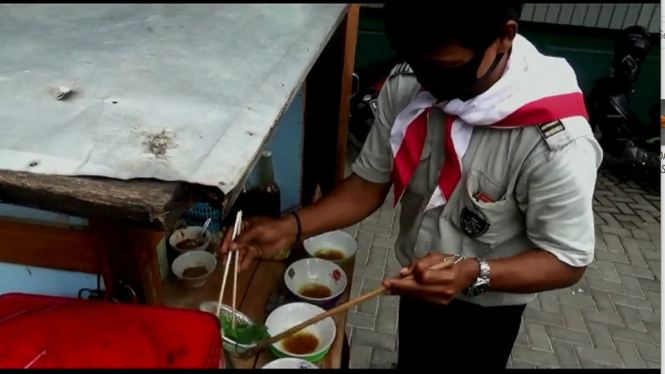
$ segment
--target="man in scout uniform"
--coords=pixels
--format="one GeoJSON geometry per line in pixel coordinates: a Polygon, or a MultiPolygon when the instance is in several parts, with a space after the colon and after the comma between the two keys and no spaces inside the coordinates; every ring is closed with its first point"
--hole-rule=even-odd
{"type": "Polygon", "coordinates": [[[245,266],[254,255],[280,250],[288,243],[359,222],[381,206],[392,185],[394,203],[401,202],[400,231],[394,252],[402,265],[401,278],[385,279],[384,286],[400,297],[398,368],[458,365],[469,367],[504,368],[509,358],[526,304],[539,292],[572,286],[581,278],[594,253],[593,193],[602,152],[589,127],[582,95],[572,69],[564,59],[544,56],[525,38],[516,33],[521,4],[510,2],[464,2],[420,4],[394,2],[385,5],[386,31],[393,47],[406,64],[396,67],[378,96],[376,120],[350,177],[316,203],[279,219],[255,218],[247,221],[245,229],[234,244],[225,239],[221,252],[240,248],[245,266]],[[445,260],[453,264],[437,271],[429,269],[445,260]]]}

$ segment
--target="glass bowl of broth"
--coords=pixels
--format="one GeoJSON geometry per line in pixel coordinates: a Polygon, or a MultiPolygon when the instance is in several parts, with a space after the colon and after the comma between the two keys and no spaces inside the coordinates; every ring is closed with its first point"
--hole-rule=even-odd
{"type": "Polygon", "coordinates": [[[324,308],[328,308],[335,305],[346,288],[348,283],[347,276],[340,266],[330,261],[316,258],[307,258],[292,263],[286,270],[284,274],[284,281],[287,289],[302,301],[318,305],[324,308]]]}
{"type": "MultiPolygon", "coordinates": [[[[258,344],[254,343],[243,342],[247,344],[237,342],[224,331],[224,327],[228,327],[228,323],[224,323],[224,319],[228,320],[235,314],[237,325],[242,326],[255,325],[256,323],[249,317],[239,311],[235,310],[230,306],[222,303],[220,307],[220,312],[218,316],[222,328],[221,333],[223,343],[223,347],[225,351],[232,355],[237,356],[254,347],[258,344]]],[[[217,301],[204,301],[199,305],[199,310],[214,314],[217,314],[217,301]]]]}
{"type": "Polygon", "coordinates": [[[306,252],[312,257],[330,261],[341,266],[348,260],[356,255],[357,247],[357,243],[355,238],[342,230],[335,230],[306,239],[303,243],[306,252]]]}
{"type": "MultiPolygon", "coordinates": [[[[309,362],[315,362],[321,359],[329,350],[336,336],[336,327],[332,317],[328,317],[306,328],[295,334],[269,346],[269,349],[279,358],[290,357],[302,359],[309,362]]],[[[274,336],[325,311],[321,308],[311,304],[300,302],[296,302],[283,305],[274,310],[266,319],[265,325],[270,336],[274,336]]]]}

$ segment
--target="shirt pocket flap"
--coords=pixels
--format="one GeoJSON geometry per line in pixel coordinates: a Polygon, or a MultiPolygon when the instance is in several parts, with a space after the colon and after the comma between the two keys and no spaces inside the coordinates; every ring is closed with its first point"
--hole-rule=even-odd
{"type": "Polygon", "coordinates": [[[493,248],[502,244],[524,231],[524,218],[514,199],[506,195],[507,186],[490,179],[481,173],[472,171],[467,177],[465,189],[461,195],[456,225],[470,237],[493,248]]]}

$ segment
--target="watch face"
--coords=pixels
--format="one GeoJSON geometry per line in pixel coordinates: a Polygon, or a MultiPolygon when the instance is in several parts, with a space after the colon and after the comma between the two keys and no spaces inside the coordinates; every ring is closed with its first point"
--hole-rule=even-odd
{"type": "Polygon", "coordinates": [[[478,281],[475,283],[464,292],[466,297],[474,297],[482,294],[486,291],[488,287],[488,283],[482,281],[478,281]]]}
{"type": "Polygon", "coordinates": [[[485,260],[480,259],[478,260],[480,267],[480,275],[473,284],[468,287],[464,292],[465,296],[470,297],[478,296],[486,292],[489,286],[490,281],[489,279],[490,271],[489,266],[485,260]]]}
{"type": "Polygon", "coordinates": [[[479,295],[483,293],[487,290],[488,286],[488,284],[486,283],[480,283],[475,289],[476,295],[479,295]]]}

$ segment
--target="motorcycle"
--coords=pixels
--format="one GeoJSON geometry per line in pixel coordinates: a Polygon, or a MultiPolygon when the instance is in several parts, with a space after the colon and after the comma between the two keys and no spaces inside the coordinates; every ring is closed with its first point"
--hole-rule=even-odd
{"type": "MultiPolygon", "coordinates": [[[[660,133],[659,126],[653,126],[654,117],[647,125],[641,124],[629,107],[629,98],[634,89],[634,85],[643,62],[646,58],[651,44],[651,36],[646,29],[640,26],[632,26],[623,30],[615,41],[614,58],[611,64],[611,74],[598,80],[585,99],[591,125],[598,140],[606,155],[606,161],[622,168],[624,173],[620,178],[627,180],[637,172],[645,171],[650,173],[660,165],[660,133]]],[[[650,118],[654,116],[653,107],[650,111],[650,118]]]]}

